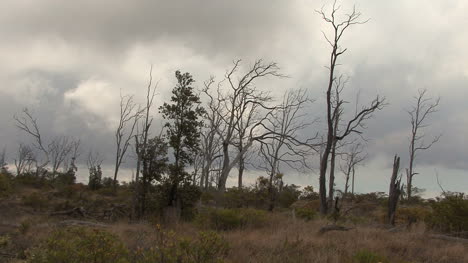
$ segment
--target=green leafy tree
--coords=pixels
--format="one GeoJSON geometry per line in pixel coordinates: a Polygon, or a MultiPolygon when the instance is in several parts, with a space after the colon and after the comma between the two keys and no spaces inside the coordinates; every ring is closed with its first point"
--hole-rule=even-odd
{"type": "Polygon", "coordinates": [[[202,125],[201,116],[205,110],[199,105],[201,104],[199,96],[195,94],[192,86],[194,82],[193,77],[188,73],[182,73],[176,70],[175,74],[178,83],[174,88],[172,92],[171,103],[165,103],[160,107],[160,111],[167,122],[165,126],[167,130],[167,136],[169,145],[173,150],[175,162],[169,166],[169,180],[171,185],[171,189],[169,193],[169,206],[173,206],[177,200],[177,189],[180,183],[190,180],[190,176],[183,168],[188,164],[192,164],[194,157],[199,150],[200,129],[202,125]]]}

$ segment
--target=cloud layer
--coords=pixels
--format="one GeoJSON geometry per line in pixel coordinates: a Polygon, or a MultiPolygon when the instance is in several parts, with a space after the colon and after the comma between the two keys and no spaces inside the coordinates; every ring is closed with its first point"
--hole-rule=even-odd
{"type": "MultiPolygon", "coordinates": [[[[0,109],[0,147],[4,144],[9,152],[14,152],[17,142],[26,139],[14,126],[12,116],[26,106],[34,110],[44,133],[51,136],[66,133],[83,139],[85,149],[98,147],[110,164],[113,150],[112,132],[118,112],[119,93],[134,94],[137,101],[142,101],[150,64],[155,65],[153,74],[159,82],[158,106],[168,98],[174,82],[173,72],[178,69],[191,72],[199,85],[211,75],[221,77],[233,59],[240,58],[247,64],[258,58],[277,61],[290,78],[275,82],[266,82],[264,88],[279,94],[285,89],[299,87],[308,88],[311,96],[318,99],[312,113],[323,119],[326,114],[322,111],[328,49],[320,31],[329,32],[329,28],[314,11],[324,6],[329,7],[330,1],[311,0],[209,1],[141,1],[69,1],[49,0],[43,1],[7,0],[0,3],[0,109]]],[[[438,190],[433,175],[436,168],[448,189],[464,191],[462,185],[468,183],[465,174],[468,169],[467,158],[468,111],[465,100],[468,94],[468,54],[464,47],[468,39],[468,33],[460,29],[467,25],[465,11],[468,7],[467,1],[386,1],[356,0],[356,7],[371,21],[351,29],[344,38],[344,45],[349,48],[338,70],[351,78],[346,95],[349,101],[354,101],[356,92],[361,91],[361,103],[380,93],[391,103],[371,121],[366,136],[370,139],[368,148],[371,158],[365,167],[360,168],[362,181],[360,191],[385,190],[392,156],[397,153],[406,159],[409,130],[408,114],[404,110],[409,108],[418,89],[427,88],[432,97],[442,96],[440,111],[432,117],[428,136],[444,133],[441,141],[429,152],[422,154],[418,160],[421,172],[415,183],[434,191],[438,190]]],[[[316,184],[315,176],[290,176],[291,183],[316,184]]],[[[341,10],[349,10],[350,5],[345,2],[341,10]]],[[[318,126],[304,133],[316,133],[318,126]]]]}

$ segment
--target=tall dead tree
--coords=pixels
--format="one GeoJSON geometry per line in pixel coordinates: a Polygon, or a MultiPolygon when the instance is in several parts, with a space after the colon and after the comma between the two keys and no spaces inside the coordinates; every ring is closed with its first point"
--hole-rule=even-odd
{"type": "Polygon", "coordinates": [[[337,20],[337,12],[340,8],[334,1],[331,12],[328,16],[323,9],[317,12],[322,18],[326,22],[332,27],[332,36],[330,39],[324,32],[323,35],[331,48],[329,65],[327,67],[329,72],[326,96],[327,118],[327,134],[323,151],[321,155],[320,166],[319,186],[320,210],[321,214],[326,214],[328,210],[326,184],[326,176],[330,153],[335,140],[341,140],[353,133],[361,134],[364,127],[364,121],[368,119],[372,116],[373,112],[382,108],[384,104],[384,99],[377,96],[369,105],[364,107],[353,116],[344,126],[344,131],[339,135],[334,135],[335,129],[335,125],[333,117],[333,105],[332,94],[333,88],[337,79],[336,68],[338,65],[338,58],[348,50],[344,49],[340,46],[343,34],[353,25],[362,24],[368,22],[360,20],[362,14],[353,9],[352,13],[346,14],[343,20],[337,20]]]}
{"type": "Polygon", "coordinates": [[[300,89],[298,90],[289,90],[284,94],[282,103],[279,105],[279,109],[271,114],[264,126],[265,130],[269,132],[270,135],[260,142],[260,149],[259,154],[262,159],[269,177],[268,176],[269,211],[273,211],[276,197],[274,190],[274,180],[280,172],[280,168],[281,164],[286,165],[293,169],[307,168],[307,160],[313,152],[316,145],[310,143],[314,139],[306,139],[302,141],[299,138],[301,131],[313,124],[314,120],[307,118],[304,110],[307,103],[312,101],[308,99],[305,90],[300,89]]]}
{"type": "Polygon", "coordinates": [[[116,146],[115,164],[114,173],[113,184],[114,190],[116,190],[117,184],[117,178],[120,167],[124,160],[126,153],[134,134],[138,121],[141,116],[141,111],[133,101],[133,96],[124,96],[120,95],[120,111],[119,122],[115,132],[116,146]]]}
{"type": "Polygon", "coordinates": [[[394,158],[394,159],[392,175],[390,182],[389,193],[388,204],[388,208],[387,219],[389,224],[394,225],[395,225],[395,215],[399,198],[401,193],[401,178],[398,178],[400,162],[400,158],[396,154],[394,158]]]}
{"type": "Polygon", "coordinates": [[[408,200],[410,200],[412,195],[413,177],[417,174],[414,170],[414,165],[418,152],[427,150],[440,140],[441,135],[434,136],[428,144],[425,140],[425,135],[423,130],[429,126],[427,123],[427,118],[438,110],[440,98],[434,99],[426,96],[427,89],[418,90],[418,94],[415,98],[415,104],[408,112],[410,117],[411,129],[409,151],[409,166],[406,170],[407,179],[406,192],[408,200]]]}
{"type": "Polygon", "coordinates": [[[135,149],[137,157],[137,164],[135,182],[135,212],[138,219],[145,213],[146,193],[148,191],[149,177],[149,162],[151,161],[144,157],[148,155],[146,152],[148,149],[148,142],[150,135],[150,129],[152,124],[153,118],[151,115],[151,109],[156,95],[157,85],[153,85],[152,66],[150,67],[149,78],[146,95],[146,104],[143,110],[142,132],[135,135],[135,149]],[[141,179],[140,176],[140,169],[141,171],[141,179]]]}
{"type": "Polygon", "coordinates": [[[257,60],[249,69],[249,70],[238,78],[236,78],[241,60],[236,60],[231,70],[226,73],[223,83],[228,83],[228,89],[227,93],[221,94],[218,99],[220,104],[220,108],[218,114],[222,121],[222,130],[217,130],[222,142],[223,163],[218,182],[218,190],[225,190],[227,179],[232,168],[239,164],[240,160],[255,142],[264,139],[266,135],[260,131],[264,122],[276,108],[268,105],[273,101],[268,92],[261,91],[254,85],[259,79],[269,77],[283,77],[279,72],[279,68],[276,63],[265,63],[261,60],[257,60]],[[230,146],[234,146],[239,137],[239,123],[244,116],[252,111],[252,116],[257,116],[255,122],[248,126],[243,126],[245,138],[242,139],[242,150],[234,154],[233,159],[231,156],[230,146]]]}
{"type": "Polygon", "coordinates": [[[205,112],[203,116],[204,120],[204,126],[201,135],[201,144],[200,142],[201,153],[203,157],[202,169],[200,181],[200,187],[207,189],[211,180],[210,176],[213,165],[216,160],[222,157],[221,151],[222,149],[222,140],[220,134],[224,134],[224,127],[222,124],[223,119],[221,117],[221,101],[222,103],[220,88],[219,84],[215,94],[212,94],[211,90],[214,83],[214,79],[213,77],[204,83],[205,87],[202,92],[208,97],[207,105],[205,108],[205,112]]]}

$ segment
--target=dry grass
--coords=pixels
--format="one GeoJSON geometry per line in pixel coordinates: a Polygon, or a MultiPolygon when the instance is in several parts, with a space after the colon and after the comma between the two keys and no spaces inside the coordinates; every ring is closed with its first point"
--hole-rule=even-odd
{"type": "MultiPolygon", "coordinates": [[[[273,213],[268,216],[268,222],[263,227],[220,232],[228,242],[231,248],[226,262],[266,262],[270,263],[307,262],[353,263],[353,257],[358,251],[367,250],[388,259],[386,262],[407,263],[412,262],[451,263],[468,262],[468,244],[440,240],[430,239],[423,224],[415,225],[411,230],[393,233],[385,229],[369,225],[362,222],[357,224],[354,229],[347,232],[329,232],[322,235],[318,234],[319,229],[327,224],[326,220],[319,219],[308,222],[299,219],[293,220],[288,213],[273,213]]],[[[61,219],[51,218],[43,212],[34,210],[23,205],[19,196],[15,196],[0,201],[0,235],[10,235],[12,239],[12,244],[2,250],[13,253],[18,253],[38,244],[41,240],[45,239],[54,228],[53,223],[61,219]],[[24,221],[30,228],[23,232],[19,226],[24,221]]],[[[130,250],[152,246],[157,239],[156,229],[157,221],[152,222],[131,223],[124,221],[112,224],[107,229],[120,237],[130,250]]],[[[172,230],[177,236],[194,237],[200,230],[192,223],[178,223],[162,227],[167,230],[172,230]]],[[[4,259],[0,257],[0,263],[4,259]]]]}
{"type": "MultiPolygon", "coordinates": [[[[267,227],[220,232],[230,244],[230,252],[226,262],[266,262],[270,263],[305,262],[351,263],[354,255],[359,251],[366,250],[387,258],[388,262],[403,263],[429,262],[434,263],[457,263],[468,262],[468,244],[429,239],[422,224],[414,226],[410,231],[391,233],[387,230],[374,227],[358,226],[354,229],[347,232],[329,232],[322,235],[318,235],[318,230],[328,223],[324,220],[318,220],[307,222],[290,218],[283,214],[272,214],[267,227]]],[[[130,224],[123,222],[112,226],[111,231],[119,235],[130,248],[144,247],[153,242],[155,229],[155,223],[140,223],[130,224]]],[[[179,236],[194,236],[199,230],[191,223],[180,223],[164,227],[173,231],[179,236]]]]}

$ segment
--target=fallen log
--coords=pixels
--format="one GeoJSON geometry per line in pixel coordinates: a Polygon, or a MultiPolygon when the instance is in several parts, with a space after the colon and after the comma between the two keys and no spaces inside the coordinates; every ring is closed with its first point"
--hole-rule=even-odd
{"type": "Polygon", "coordinates": [[[351,228],[337,225],[326,225],[328,226],[321,227],[319,231],[318,232],[319,234],[323,234],[327,232],[334,231],[348,231],[353,229],[355,228],[351,228]]]}
{"type": "Polygon", "coordinates": [[[430,238],[443,240],[456,242],[467,243],[468,245],[468,239],[456,237],[443,235],[437,234],[433,234],[428,236],[430,237],[430,238]]]}
{"type": "Polygon", "coordinates": [[[84,208],[82,207],[75,207],[75,208],[68,210],[62,211],[58,211],[50,213],[51,216],[63,215],[70,216],[77,216],[86,217],[86,213],[84,208]]]}
{"type": "Polygon", "coordinates": [[[108,227],[108,225],[107,224],[92,222],[88,221],[74,220],[67,220],[57,223],[57,225],[62,226],[80,226],[97,227],[108,227]]]}

